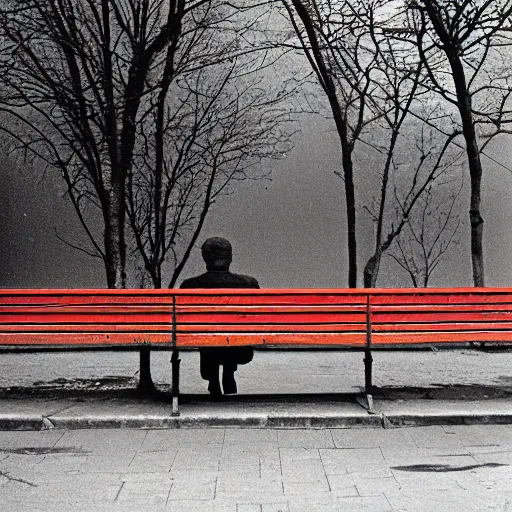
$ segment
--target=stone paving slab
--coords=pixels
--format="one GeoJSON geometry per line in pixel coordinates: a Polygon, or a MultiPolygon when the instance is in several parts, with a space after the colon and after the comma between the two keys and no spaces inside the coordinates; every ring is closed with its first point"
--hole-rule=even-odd
{"type": "Polygon", "coordinates": [[[142,509],[146,512],[267,512],[344,511],[437,512],[497,510],[508,511],[512,502],[512,425],[440,426],[426,427],[407,427],[389,430],[385,429],[233,429],[229,428],[148,430],[134,429],[23,431],[0,432],[0,489],[3,510],[35,512],[41,511],[68,512],[73,510],[103,512],[134,512],[142,509]],[[273,469],[266,474],[261,470],[266,463],[273,469]]]}

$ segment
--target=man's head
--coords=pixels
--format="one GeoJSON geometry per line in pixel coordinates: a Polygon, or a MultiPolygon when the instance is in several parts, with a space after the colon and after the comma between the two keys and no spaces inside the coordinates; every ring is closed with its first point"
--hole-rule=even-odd
{"type": "Polygon", "coordinates": [[[201,249],[203,258],[206,264],[207,270],[228,270],[232,260],[232,247],[230,242],[223,238],[217,237],[213,237],[207,239],[203,244],[201,249]]]}

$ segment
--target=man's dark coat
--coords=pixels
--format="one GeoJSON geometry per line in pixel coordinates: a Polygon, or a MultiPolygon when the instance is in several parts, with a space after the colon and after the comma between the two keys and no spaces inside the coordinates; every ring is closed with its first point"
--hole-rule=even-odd
{"type": "MultiPolygon", "coordinates": [[[[249,363],[253,358],[253,349],[248,347],[231,347],[229,348],[223,348],[201,349],[201,375],[203,379],[210,380],[214,377],[217,365],[222,365],[229,366],[236,371],[236,365],[249,363]]],[[[187,279],[181,284],[180,288],[189,289],[197,288],[202,289],[230,288],[245,289],[250,288],[255,289],[259,288],[258,281],[254,278],[249,276],[232,273],[229,271],[209,271],[199,276],[187,279]]]]}

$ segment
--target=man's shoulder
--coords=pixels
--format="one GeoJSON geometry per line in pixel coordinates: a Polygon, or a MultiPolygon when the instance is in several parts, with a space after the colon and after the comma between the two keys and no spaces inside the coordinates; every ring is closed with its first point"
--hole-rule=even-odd
{"type": "Polygon", "coordinates": [[[230,273],[233,280],[238,282],[248,288],[259,288],[259,284],[256,278],[247,275],[241,274],[230,273]]]}
{"type": "Polygon", "coordinates": [[[184,280],[180,287],[181,288],[259,288],[259,282],[253,277],[246,275],[224,271],[222,272],[207,272],[204,274],[184,280]]]}
{"type": "Polygon", "coordinates": [[[189,278],[185,279],[180,286],[180,288],[200,288],[204,286],[205,280],[207,274],[202,274],[202,275],[189,278]]]}

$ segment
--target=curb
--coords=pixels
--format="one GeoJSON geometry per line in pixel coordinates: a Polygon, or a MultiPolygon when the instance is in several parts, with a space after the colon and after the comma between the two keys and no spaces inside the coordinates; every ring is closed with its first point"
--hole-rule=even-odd
{"type": "Polygon", "coordinates": [[[506,413],[495,412],[491,413],[455,413],[451,414],[441,413],[406,413],[388,414],[382,415],[384,428],[394,428],[420,426],[443,425],[480,425],[503,424],[512,424],[512,413],[506,413]]]}
{"type": "Polygon", "coordinates": [[[298,429],[347,428],[394,428],[439,425],[473,425],[512,424],[512,413],[456,413],[452,414],[440,413],[409,413],[369,414],[364,412],[356,415],[331,414],[310,416],[306,415],[247,414],[195,416],[184,414],[178,417],[167,415],[156,416],[130,415],[89,415],[80,417],[59,415],[46,417],[34,415],[0,415],[0,430],[29,430],[36,431],[56,429],[68,430],[83,429],[162,429],[185,428],[265,428],[298,429]]]}

